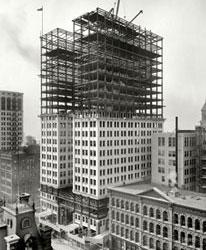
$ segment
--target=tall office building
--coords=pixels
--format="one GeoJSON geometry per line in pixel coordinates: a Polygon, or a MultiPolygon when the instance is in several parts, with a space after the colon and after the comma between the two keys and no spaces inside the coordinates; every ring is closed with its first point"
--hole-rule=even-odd
{"type": "MultiPolygon", "coordinates": [[[[98,205],[103,204],[107,209],[107,188],[112,186],[121,185],[151,178],[151,137],[153,133],[162,132],[163,127],[162,56],[162,37],[157,35],[119,17],[101,9],[96,9],[73,20],[74,26],[74,48],[77,55],[75,58],[77,79],[75,83],[77,108],[74,117],[74,169],[73,192],[89,199],[98,205]]],[[[102,208],[93,213],[82,204],[82,211],[75,210],[74,221],[88,233],[99,234],[107,229],[108,216],[107,212],[102,212],[102,208]]]]}
{"type": "MultiPolygon", "coordinates": [[[[107,187],[121,185],[151,178],[151,138],[153,133],[163,132],[163,86],[162,37],[155,34],[102,9],[98,8],[73,20],[73,33],[58,29],[43,35],[41,39],[42,56],[41,73],[41,119],[42,123],[41,182],[42,202],[51,203],[46,207],[57,209],[56,215],[67,217],[69,213],[73,215],[73,220],[81,229],[81,235],[93,235],[98,234],[108,229],[108,200],[107,187]],[[62,188],[68,186],[68,182],[61,184],[60,174],[61,170],[61,161],[56,161],[54,150],[60,151],[61,130],[54,138],[53,124],[57,123],[56,119],[68,116],[68,111],[73,113],[73,140],[72,144],[73,148],[73,193],[63,195],[62,188]]],[[[72,140],[67,133],[72,133],[71,127],[66,127],[65,141],[72,140]]],[[[71,155],[70,151],[66,150],[65,156],[71,155]]]]}
{"type": "Polygon", "coordinates": [[[23,95],[22,93],[7,91],[0,91],[0,150],[4,150],[3,151],[7,150],[14,151],[18,150],[18,147],[22,144],[23,138],[23,95]]]}

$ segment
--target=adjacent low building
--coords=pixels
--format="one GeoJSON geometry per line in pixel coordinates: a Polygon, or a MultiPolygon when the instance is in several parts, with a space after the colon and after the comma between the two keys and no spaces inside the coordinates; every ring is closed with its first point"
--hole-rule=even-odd
{"type": "Polygon", "coordinates": [[[111,249],[116,250],[121,249],[134,250],[145,249],[168,250],[180,250],[197,249],[206,250],[206,196],[189,191],[172,188],[150,184],[137,183],[137,184],[111,188],[109,189],[110,195],[110,211],[109,216],[111,232],[111,249]]]}
{"type": "Polygon", "coordinates": [[[163,185],[170,186],[177,184],[179,188],[181,188],[192,191],[196,190],[195,183],[196,185],[196,136],[194,130],[178,130],[177,137],[175,132],[171,133],[157,133],[152,135],[152,182],[163,185]],[[176,143],[176,137],[177,139],[177,146],[176,143]]]}
{"type": "Polygon", "coordinates": [[[0,152],[0,196],[5,198],[8,202],[15,202],[17,198],[17,194],[27,192],[29,191],[37,206],[39,206],[40,201],[39,200],[40,176],[40,149],[39,145],[31,145],[20,148],[20,150],[16,152],[8,151],[0,152]]]}

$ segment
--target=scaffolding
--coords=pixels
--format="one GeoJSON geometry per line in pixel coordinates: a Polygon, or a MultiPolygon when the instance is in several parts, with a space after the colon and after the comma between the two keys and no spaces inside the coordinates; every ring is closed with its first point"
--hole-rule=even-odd
{"type": "Polygon", "coordinates": [[[85,14],[73,20],[73,32],[74,52],[77,56],[75,58],[75,64],[78,65],[75,71],[76,78],[75,87],[77,96],[77,105],[81,112],[85,110],[98,112],[129,113],[140,116],[162,118],[163,116],[163,82],[162,71],[163,73],[162,52],[163,38],[151,32],[112,14],[104,10],[97,8],[96,10],[85,14]]]}
{"type": "Polygon", "coordinates": [[[73,35],[71,32],[58,28],[46,34],[41,37],[41,114],[50,114],[63,112],[67,112],[74,109],[74,71],[74,58],[75,56],[73,52],[73,35]]]}

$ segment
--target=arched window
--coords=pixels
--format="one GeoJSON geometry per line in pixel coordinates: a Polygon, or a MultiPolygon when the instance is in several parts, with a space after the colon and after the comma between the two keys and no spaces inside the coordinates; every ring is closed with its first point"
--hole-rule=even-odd
{"type": "Polygon", "coordinates": [[[149,215],[150,217],[154,217],[154,210],[151,206],[149,210],[149,215]]]}
{"type": "Polygon", "coordinates": [[[168,250],[168,244],[167,243],[163,243],[163,250],[168,250]]]}
{"type": "Polygon", "coordinates": [[[182,232],[180,234],[180,241],[181,243],[185,243],[185,234],[186,233],[182,232]]]}
{"type": "Polygon", "coordinates": [[[124,202],[125,201],[121,200],[121,208],[124,209],[124,202]]]}
{"type": "Polygon", "coordinates": [[[178,250],[178,247],[176,246],[174,246],[174,250],[178,250]]]}
{"type": "Polygon", "coordinates": [[[151,222],[150,221],[149,227],[149,231],[152,233],[154,233],[154,224],[151,222]]]}
{"type": "Polygon", "coordinates": [[[195,246],[196,248],[200,248],[200,237],[196,236],[195,239],[195,246]]]}
{"type": "Polygon", "coordinates": [[[139,233],[137,231],[135,234],[135,242],[139,242],[139,233]]]}
{"type": "Polygon", "coordinates": [[[168,236],[168,228],[167,227],[163,227],[163,237],[167,238],[168,236]]]}
{"type": "Polygon", "coordinates": [[[161,230],[160,225],[156,225],[156,234],[159,235],[161,234],[161,230]]]}
{"type": "Polygon", "coordinates": [[[185,216],[183,215],[181,215],[180,220],[180,224],[181,226],[185,226],[185,216]]]}
{"type": "Polygon", "coordinates": [[[132,215],[130,218],[130,225],[133,226],[134,226],[134,217],[132,215]]]}
{"type": "Polygon", "coordinates": [[[121,222],[124,223],[124,214],[122,212],[121,217],[121,222]]]}
{"type": "Polygon", "coordinates": [[[154,248],[154,240],[155,239],[151,238],[149,240],[149,248],[152,249],[154,248]]]}
{"type": "Polygon", "coordinates": [[[133,241],[134,239],[134,233],[131,229],[130,234],[130,240],[133,241]]]}
{"type": "Polygon", "coordinates": [[[147,221],[143,221],[143,230],[147,230],[147,221]]]}
{"type": "Polygon", "coordinates": [[[188,216],[187,223],[188,228],[192,228],[193,226],[192,219],[193,218],[189,217],[188,216]]]}
{"type": "Polygon", "coordinates": [[[192,235],[190,234],[188,234],[188,244],[189,246],[193,245],[192,239],[192,235]]]}
{"type": "Polygon", "coordinates": [[[116,228],[116,234],[119,235],[119,225],[117,225],[116,228]]]}
{"type": "Polygon", "coordinates": [[[178,224],[179,223],[178,220],[178,214],[174,214],[174,224],[178,224]]]}
{"type": "Polygon", "coordinates": [[[125,238],[128,239],[129,237],[129,230],[127,228],[125,231],[125,238]]]}
{"type": "Polygon", "coordinates": [[[137,217],[135,220],[135,227],[139,228],[139,219],[137,217]]]}
{"type": "Polygon", "coordinates": [[[116,221],[119,221],[119,212],[116,212],[116,221]]]}
{"type": "Polygon", "coordinates": [[[147,246],[147,236],[144,235],[143,238],[143,246],[147,246]]]}
{"type": "Polygon", "coordinates": [[[139,213],[139,204],[136,204],[135,208],[135,212],[138,213],[139,213]]]}
{"type": "Polygon", "coordinates": [[[125,218],[126,222],[125,220],[126,224],[129,224],[129,216],[127,214],[125,218]]]}
{"type": "Polygon", "coordinates": [[[203,233],[206,232],[206,221],[203,221],[203,223],[202,227],[203,233]]]}
{"type": "Polygon", "coordinates": [[[160,241],[158,239],[156,242],[156,250],[161,250],[161,248],[160,241]]]}
{"type": "Polygon", "coordinates": [[[11,98],[9,96],[7,99],[7,110],[11,110],[11,98]]]}
{"type": "Polygon", "coordinates": [[[5,108],[6,105],[5,104],[5,97],[2,97],[1,100],[1,109],[4,110],[5,110],[6,106],[5,108]]]}
{"type": "Polygon", "coordinates": [[[116,199],[116,207],[119,207],[120,203],[119,205],[119,199],[116,199]]]}
{"type": "Polygon", "coordinates": [[[178,237],[179,239],[178,235],[178,231],[176,230],[174,230],[174,240],[177,241],[178,241],[178,237]]]}
{"type": "Polygon", "coordinates": [[[129,210],[129,202],[127,200],[125,207],[126,205],[126,210],[129,210]]]}
{"type": "Polygon", "coordinates": [[[157,209],[156,212],[156,219],[161,219],[161,214],[159,209],[157,209]]]}
{"type": "Polygon", "coordinates": [[[121,237],[124,237],[124,229],[125,228],[121,227],[121,237]]]}
{"type": "Polygon", "coordinates": [[[145,205],[143,208],[143,215],[147,215],[147,207],[145,205]]]}
{"type": "Polygon", "coordinates": [[[115,213],[116,212],[112,211],[112,219],[115,219],[115,213]]]}
{"type": "Polygon", "coordinates": [[[200,222],[197,218],[195,221],[195,230],[200,230],[200,222]]]}
{"type": "Polygon", "coordinates": [[[23,218],[21,225],[22,223],[22,229],[28,228],[31,227],[31,220],[27,218],[25,218],[24,220],[23,218]]]}
{"type": "Polygon", "coordinates": [[[130,206],[130,211],[133,212],[134,212],[134,203],[131,203],[130,206]]]}
{"type": "Polygon", "coordinates": [[[168,221],[168,214],[165,210],[163,213],[163,221],[168,221]]]}

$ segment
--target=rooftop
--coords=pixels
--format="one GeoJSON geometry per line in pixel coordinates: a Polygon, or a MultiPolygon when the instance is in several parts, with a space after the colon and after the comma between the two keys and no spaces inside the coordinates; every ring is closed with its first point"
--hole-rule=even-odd
{"type": "Polygon", "coordinates": [[[128,185],[110,188],[110,190],[119,192],[123,193],[127,193],[131,195],[135,195],[148,198],[149,199],[154,199],[159,200],[170,203],[199,210],[206,210],[206,195],[200,193],[179,189],[175,187],[171,188],[172,187],[163,186],[152,183],[145,183],[140,182],[142,183],[136,183],[128,185]],[[156,194],[155,196],[153,195],[156,194]]]}

